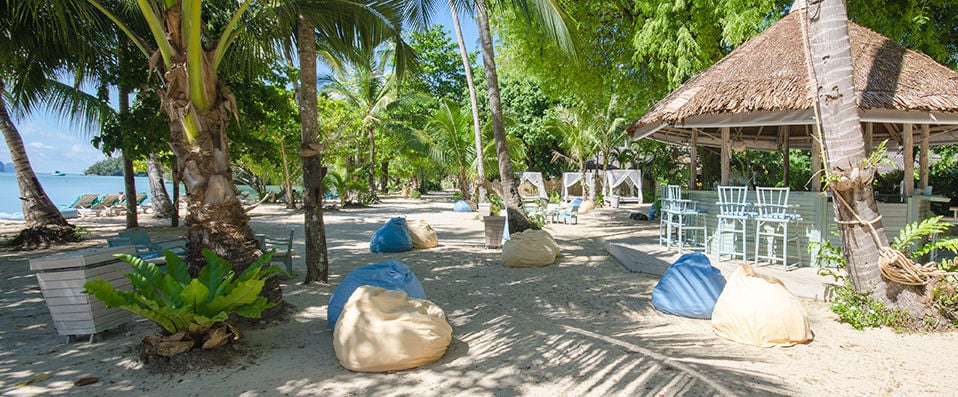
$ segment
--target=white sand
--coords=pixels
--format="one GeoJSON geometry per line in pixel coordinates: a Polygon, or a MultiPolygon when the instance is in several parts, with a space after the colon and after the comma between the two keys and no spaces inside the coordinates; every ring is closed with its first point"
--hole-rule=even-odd
{"type": "MultiPolygon", "coordinates": [[[[2,322],[0,326],[0,391],[5,395],[73,394],[92,395],[264,395],[415,395],[420,396],[487,395],[573,396],[580,395],[955,395],[958,385],[951,361],[958,341],[955,334],[898,334],[886,329],[858,331],[838,322],[825,303],[805,300],[815,338],[811,343],[787,348],[764,349],[740,344],[714,336],[708,320],[687,319],[659,313],[648,304],[655,277],[627,272],[602,248],[605,239],[632,240],[654,246],[655,223],[628,220],[629,208],[596,210],[579,218],[579,225],[548,225],[563,251],[555,265],[533,269],[514,269],[501,266],[498,250],[484,249],[483,225],[473,213],[454,213],[450,196],[436,195],[422,201],[391,199],[373,208],[328,212],[326,216],[332,284],[299,285],[305,271],[301,256],[294,261],[295,277],[285,282],[284,297],[294,306],[292,320],[260,329],[249,329],[240,344],[247,352],[245,360],[226,366],[178,374],[150,373],[135,358],[140,339],[159,328],[143,319],[94,343],[72,342],[57,334],[33,274],[28,269],[28,259],[49,253],[1,253],[0,260],[2,322]],[[337,365],[326,320],[326,305],[337,284],[353,268],[396,258],[409,266],[420,279],[429,298],[444,309],[454,332],[452,345],[438,363],[390,374],[353,373],[337,365]],[[400,215],[428,221],[440,236],[440,248],[395,254],[369,253],[369,236],[390,217],[400,215]],[[51,378],[22,388],[14,384],[46,372],[51,378]],[[72,386],[75,379],[96,376],[100,382],[83,387],[72,386]]],[[[255,210],[251,221],[255,231],[278,235],[294,227],[296,252],[304,253],[302,212],[291,213],[280,206],[263,205],[255,210]]],[[[123,228],[123,217],[78,220],[91,231],[89,246],[105,245],[104,238],[123,228]]],[[[150,227],[151,234],[165,237],[182,231],[150,227]]],[[[17,223],[1,223],[0,233],[8,236],[17,229],[17,223]]],[[[762,272],[788,279],[774,268],[758,268],[762,272]]],[[[161,224],[146,217],[141,222],[155,227],[161,224]]]]}

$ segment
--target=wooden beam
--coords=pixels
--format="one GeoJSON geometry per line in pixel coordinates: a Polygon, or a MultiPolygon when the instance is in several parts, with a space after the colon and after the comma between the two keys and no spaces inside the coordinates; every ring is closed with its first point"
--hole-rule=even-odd
{"type": "Polygon", "coordinates": [[[689,164],[690,168],[689,177],[688,190],[693,190],[696,188],[695,184],[697,177],[697,164],[698,166],[697,146],[698,130],[693,130],[691,135],[689,153],[689,157],[690,159],[689,164]]]}
{"type": "Polygon", "coordinates": [[[730,176],[730,159],[731,153],[730,130],[727,126],[720,129],[722,142],[721,149],[721,172],[720,181],[721,185],[726,186],[729,184],[730,176]]]}
{"type": "Polygon", "coordinates": [[[903,130],[901,134],[902,139],[904,168],[903,185],[904,183],[903,194],[906,196],[912,196],[914,193],[914,159],[913,124],[909,123],[903,124],[903,130]]]}
{"type": "MultiPolygon", "coordinates": [[[[821,142],[816,138],[812,138],[811,159],[811,163],[812,172],[811,187],[812,191],[821,192],[822,188],[822,177],[823,179],[822,170],[822,149],[821,142]]],[[[806,134],[809,134],[809,126],[805,126],[806,134]]]]}
{"type": "Polygon", "coordinates": [[[789,126],[779,126],[778,133],[782,140],[783,180],[784,186],[790,186],[790,152],[789,126]]]}
{"type": "Polygon", "coordinates": [[[930,157],[929,144],[930,129],[928,124],[922,124],[921,127],[920,155],[919,159],[920,173],[920,185],[922,190],[924,190],[928,187],[929,179],[929,161],[930,157]]]}
{"type": "Polygon", "coordinates": [[[870,155],[873,149],[873,139],[874,133],[873,135],[874,124],[870,122],[866,122],[864,130],[864,141],[866,157],[870,155]]]}

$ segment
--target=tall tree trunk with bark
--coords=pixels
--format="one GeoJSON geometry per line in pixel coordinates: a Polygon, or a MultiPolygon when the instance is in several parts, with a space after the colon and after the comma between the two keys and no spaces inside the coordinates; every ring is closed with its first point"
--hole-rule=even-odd
{"type": "MultiPolygon", "coordinates": [[[[123,149],[122,159],[124,182],[124,195],[126,199],[123,203],[126,211],[125,218],[127,228],[134,228],[138,227],[138,223],[136,207],[136,192],[133,162],[131,156],[123,149]]],[[[129,113],[129,87],[122,83],[118,85],[118,100],[119,114],[122,116],[129,113]]]]}
{"type": "Polygon", "coordinates": [[[829,185],[834,197],[834,206],[849,278],[855,290],[862,293],[873,291],[873,295],[899,308],[908,310],[913,316],[920,316],[926,311],[919,290],[882,279],[879,264],[881,248],[889,246],[874,199],[872,184],[875,168],[873,164],[866,164],[867,156],[855,96],[847,17],[844,0],[810,0],[807,8],[802,0],[798,0],[793,6],[808,22],[809,51],[820,114],[820,122],[829,164],[829,185]],[[872,227],[879,238],[873,238],[872,227]],[[858,217],[866,223],[857,222],[858,217]]]}
{"type": "Polygon", "coordinates": [[[174,210],[174,207],[167,192],[163,176],[162,165],[156,154],[150,154],[147,160],[147,171],[150,187],[150,200],[152,204],[153,217],[159,219],[167,219],[171,217],[174,210]]]}
{"type": "Polygon", "coordinates": [[[366,128],[367,132],[369,147],[368,174],[368,178],[367,176],[369,195],[366,200],[371,203],[379,201],[376,191],[375,176],[375,127],[370,123],[366,128]]]}
{"type": "MultiPolygon", "coordinates": [[[[22,248],[33,248],[54,243],[71,242],[78,241],[73,232],[74,227],[67,222],[51,199],[47,196],[33,170],[26,153],[21,136],[12,121],[7,110],[5,100],[0,99],[0,130],[3,134],[13,162],[19,189],[20,199],[26,227],[14,241],[19,242],[22,248]],[[40,240],[35,240],[29,236],[36,236],[40,240]],[[37,236],[41,233],[47,236],[37,236]],[[47,229],[50,233],[42,232],[47,229]]],[[[4,81],[0,77],[0,98],[5,94],[5,88],[4,81]]]]}
{"type": "Polygon", "coordinates": [[[487,5],[485,0],[477,0],[475,4],[477,22],[480,39],[480,46],[483,57],[495,141],[498,159],[503,199],[508,211],[509,227],[510,232],[519,232],[531,228],[531,223],[525,213],[520,209],[521,205],[513,174],[506,138],[495,60],[495,56],[492,41],[487,5]]]}
{"type": "Polygon", "coordinates": [[[481,135],[481,123],[479,115],[479,111],[477,93],[472,72],[471,64],[465,44],[457,11],[454,2],[450,0],[449,3],[455,32],[465,73],[467,85],[469,92],[473,123],[476,155],[477,171],[476,185],[478,194],[476,201],[478,203],[488,201],[487,194],[485,187],[485,176],[483,149],[481,135]]]}
{"type": "MultiPolygon", "coordinates": [[[[316,52],[313,26],[307,19],[300,17],[297,28],[298,55],[300,64],[300,90],[297,96],[301,116],[302,161],[304,185],[303,204],[305,211],[305,241],[306,245],[305,260],[307,273],[303,283],[307,284],[317,281],[328,282],[329,268],[322,203],[324,194],[322,183],[325,172],[322,163],[323,148],[318,141],[318,125],[316,79],[316,52]]],[[[348,192],[339,192],[341,196],[348,192]]]]}
{"type": "Polygon", "coordinates": [[[281,152],[281,157],[283,165],[284,177],[284,184],[286,207],[288,209],[296,209],[295,197],[293,189],[293,185],[291,180],[288,161],[286,153],[285,143],[285,139],[281,136],[279,140],[281,152]]]}

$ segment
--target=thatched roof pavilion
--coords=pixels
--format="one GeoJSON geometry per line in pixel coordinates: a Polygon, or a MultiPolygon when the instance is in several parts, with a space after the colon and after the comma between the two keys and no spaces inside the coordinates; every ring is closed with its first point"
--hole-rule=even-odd
{"type": "MultiPolygon", "coordinates": [[[[667,143],[721,147],[725,160],[729,149],[777,150],[781,148],[812,149],[818,142],[811,137],[815,122],[813,107],[816,100],[808,71],[810,64],[803,40],[802,18],[798,12],[792,12],[759,35],[744,43],[720,61],[694,77],[653,106],[644,116],[630,125],[627,131],[636,139],[647,137],[667,143]]],[[[866,143],[888,139],[904,146],[907,167],[917,134],[922,146],[958,143],[958,73],[936,62],[926,55],[906,49],[890,39],[849,21],[849,31],[859,114],[864,127],[866,143]]],[[[727,163],[723,162],[723,183],[727,183],[727,163]]],[[[819,150],[813,150],[813,157],[817,157],[819,150]]],[[[820,159],[812,163],[820,167],[820,159]]]]}

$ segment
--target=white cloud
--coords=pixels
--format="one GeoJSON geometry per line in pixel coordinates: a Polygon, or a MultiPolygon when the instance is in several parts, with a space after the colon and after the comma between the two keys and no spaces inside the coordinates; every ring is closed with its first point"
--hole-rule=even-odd
{"type": "Polygon", "coordinates": [[[31,148],[41,150],[52,150],[57,149],[54,147],[41,142],[32,142],[27,145],[31,148]]]}

